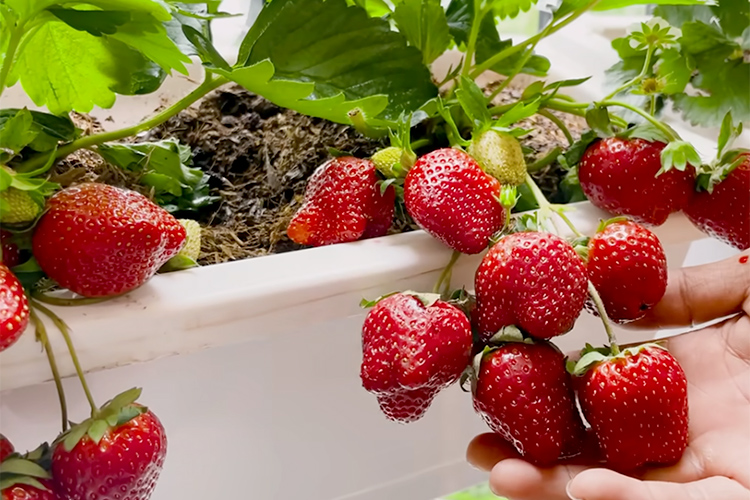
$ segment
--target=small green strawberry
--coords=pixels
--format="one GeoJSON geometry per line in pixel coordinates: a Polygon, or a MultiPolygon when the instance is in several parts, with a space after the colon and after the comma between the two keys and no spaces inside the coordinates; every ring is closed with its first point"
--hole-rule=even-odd
{"type": "Polygon", "coordinates": [[[375,165],[376,169],[380,172],[387,178],[394,178],[405,177],[406,173],[416,160],[415,154],[400,147],[391,146],[378,151],[372,155],[371,160],[375,165]]]}
{"type": "Polygon", "coordinates": [[[6,212],[2,212],[2,219],[4,223],[11,224],[20,224],[33,222],[37,217],[41,211],[41,207],[36,203],[28,193],[13,187],[9,187],[8,189],[0,192],[0,200],[4,201],[10,209],[6,212]]]}
{"type": "Polygon", "coordinates": [[[485,172],[495,178],[503,185],[517,186],[524,183],[527,170],[521,146],[517,139],[509,133],[492,130],[487,130],[474,138],[468,148],[468,153],[478,162],[485,172]]]}
{"type": "Polygon", "coordinates": [[[187,235],[185,244],[177,256],[182,256],[187,257],[195,261],[197,261],[200,254],[202,230],[200,225],[197,221],[190,219],[178,219],[178,222],[185,228],[187,235]]]}

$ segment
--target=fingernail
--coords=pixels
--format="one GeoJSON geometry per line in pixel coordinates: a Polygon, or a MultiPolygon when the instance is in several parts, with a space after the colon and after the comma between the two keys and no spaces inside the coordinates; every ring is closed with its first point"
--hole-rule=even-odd
{"type": "Polygon", "coordinates": [[[584,500],[573,496],[570,491],[570,488],[572,481],[571,479],[567,484],[566,487],[566,493],[570,500],[584,500]]]}

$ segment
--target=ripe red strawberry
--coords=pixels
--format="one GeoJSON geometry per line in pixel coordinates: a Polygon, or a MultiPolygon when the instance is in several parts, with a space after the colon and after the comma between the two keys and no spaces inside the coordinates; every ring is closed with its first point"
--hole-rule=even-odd
{"type": "Polygon", "coordinates": [[[55,445],[52,460],[52,473],[58,491],[65,500],[115,500],[128,498],[140,500],[148,500],[151,496],[164,464],[167,450],[167,441],[164,428],[155,414],[134,402],[141,390],[131,390],[113,399],[111,403],[104,406],[97,417],[93,417],[75,427],[55,445]]]}
{"type": "Polygon", "coordinates": [[[292,241],[303,245],[320,246],[355,241],[363,237],[381,236],[389,229],[393,218],[395,191],[390,186],[382,196],[377,183],[376,169],[374,163],[370,160],[351,157],[337,157],[318,167],[309,180],[306,189],[304,203],[291,220],[286,233],[292,241]]]}
{"type": "Polygon", "coordinates": [[[17,278],[4,264],[0,263],[0,352],[4,351],[18,340],[25,330],[28,324],[30,316],[28,300],[25,294],[23,287],[17,278]]]}
{"type": "Polygon", "coordinates": [[[580,453],[584,432],[584,427],[577,410],[570,376],[566,369],[564,355],[553,345],[544,341],[531,344],[522,342],[506,342],[495,348],[488,348],[480,355],[481,361],[478,367],[478,376],[474,389],[474,408],[484,419],[490,428],[512,444],[525,459],[540,465],[550,465],[559,459],[580,453]]]}
{"type": "Polygon", "coordinates": [[[404,189],[405,203],[408,212],[419,226],[452,249],[467,254],[476,254],[487,248],[490,238],[504,226],[505,212],[498,199],[501,189],[500,183],[482,170],[475,160],[463,151],[451,148],[442,148],[434,151],[418,159],[406,176],[404,189]]]}
{"type": "Polygon", "coordinates": [[[0,434],[0,463],[4,460],[16,450],[10,440],[2,434],[0,434]]]}
{"type": "Polygon", "coordinates": [[[631,472],[645,465],[664,466],[676,463],[681,457],[688,443],[688,414],[687,383],[684,372],[674,357],[666,350],[655,344],[651,344],[625,350],[614,357],[592,351],[581,359],[576,367],[577,374],[590,367],[576,383],[582,411],[595,432],[608,466],[621,472],[631,472]]]}
{"type": "Polygon", "coordinates": [[[64,500],[56,494],[52,482],[48,480],[41,480],[40,478],[39,482],[45,489],[41,489],[31,485],[22,483],[16,483],[2,490],[2,500],[64,500]]]}
{"type": "MultiPolygon", "coordinates": [[[[48,472],[49,464],[49,445],[45,443],[37,449],[22,455],[17,453],[3,457],[0,469],[0,489],[2,489],[2,500],[62,500],[57,494],[48,472]]],[[[7,440],[0,434],[0,445],[12,447],[7,440]]]]}
{"type": "Polygon", "coordinates": [[[367,225],[361,239],[378,237],[386,235],[393,222],[395,210],[395,203],[396,195],[395,190],[392,186],[388,186],[385,192],[381,193],[381,186],[376,183],[373,187],[373,197],[371,206],[367,214],[367,225]]]}
{"type": "Polygon", "coordinates": [[[20,251],[17,245],[9,240],[12,238],[12,233],[4,230],[0,229],[0,245],[2,249],[0,259],[0,263],[5,264],[8,268],[12,268],[20,264],[20,251]]]}
{"type": "Polygon", "coordinates": [[[83,183],[56,193],[48,202],[48,210],[40,219],[33,236],[33,252],[42,269],[61,286],[83,296],[94,297],[118,295],[137,288],[151,278],[164,263],[179,252],[185,242],[186,230],[174,217],[139,193],[98,183],[83,183]]]}
{"type": "Polygon", "coordinates": [[[588,147],[578,166],[578,174],[582,190],[588,199],[596,206],[617,215],[626,215],[638,222],[657,226],[663,224],[671,213],[679,211],[686,207],[692,194],[695,174],[693,166],[688,165],[683,171],[673,168],[657,176],[661,166],[660,153],[667,145],[661,142],[650,142],[639,138],[629,139],[610,137],[595,142],[588,147]]]}
{"type": "Polygon", "coordinates": [[[361,379],[365,389],[376,395],[381,409],[389,419],[405,423],[417,420],[422,417],[439,391],[457,381],[469,363],[472,346],[471,326],[467,317],[460,309],[432,294],[421,295],[405,292],[389,296],[381,300],[370,310],[365,319],[362,331],[363,358],[361,368],[361,379]]]}
{"type": "Polygon", "coordinates": [[[476,301],[475,322],[480,335],[485,342],[505,326],[514,325],[535,338],[546,339],[566,333],[571,329],[582,310],[587,297],[588,281],[584,263],[567,241],[551,233],[530,231],[511,234],[500,239],[484,257],[476,272],[475,279],[476,301]]]}
{"type": "MultiPolygon", "coordinates": [[[[667,266],[666,257],[662,246],[656,235],[644,227],[631,221],[617,221],[609,224],[598,232],[588,243],[588,258],[587,269],[590,280],[599,293],[608,316],[614,321],[622,323],[640,319],[664,296],[667,284],[667,266]]],[[[596,314],[596,307],[589,301],[586,305],[587,309],[596,314]]]]}
{"type": "Polygon", "coordinates": [[[729,173],[726,178],[714,186],[712,192],[702,191],[694,195],[684,212],[695,226],[705,233],[741,250],[750,249],[750,182],[750,152],[741,154],[744,160],[729,173]]]}

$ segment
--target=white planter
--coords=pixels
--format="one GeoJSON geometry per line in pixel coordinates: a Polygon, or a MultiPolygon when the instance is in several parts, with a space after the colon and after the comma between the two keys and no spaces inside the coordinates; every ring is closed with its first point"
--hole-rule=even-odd
{"type": "MultiPolygon", "coordinates": [[[[374,398],[359,387],[360,329],[364,313],[358,301],[398,289],[430,290],[451,252],[422,231],[371,240],[252,259],[158,276],[128,296],[85,308],[53,308],[69,325],[84,369],[100,402],[133,385],[144,386],[143,398],[166,423],[170,453],[154,500],[210,498],[338,500],[428,500],[468,485],[485,477],[464,464],[464,449],[472,436],[487,429],[471,408],[469,397],[454,386],[440,395],[423,421],[404,427],[389,422],[379,412],[374,398]]],[[[0,428],[24,450],[56,435],[57,404],[46,359],[30,332],[13,347],[0,355],[0,428]]],[[[690,251],[706,241],[681,214],[675,216],[657,230],[673,268],[688,262],[715,260],[734,251],[712,241],[697,257],[690,251]]],[[[555,341],[565,350],[577,349],[586,342],[601,343],[606,339],[598,321],[584,312],[573,332],[555,341]]],[[[582,232],[592,233],[604,213],[582,202],[569,215],[582,232]]],[[[454,285],[471,287],[479,256],[461,258],[454,272],[454,285]]],[[[65,380],[73,420],[81,420],[86,413],[85,403],[74,378],[65,380]]],[[[558,66],[572,72],[555,78],[571,78],[589,74],[591,69],[561,65],[568,55],[547,45],[542,51],[558,66]]],[[[49,335],[63,375],[74,374],[61,338],[51,326],[49,335]]],[[[157,104],[143,99],[139,108],[123,98],[117,106],[144,114],[157,104]]],[[[633,341],[662,335],[666,332],[623,333],[623,337],[633,341]]],[[[697,137],[704,152],[711,147],[705,138],[697,137]]],[[[185,81],[179,78],[172,84],[185,89],[185,81]]],[[[557,36],[554,43],[566,46],[563,37],[557,36]]]]}

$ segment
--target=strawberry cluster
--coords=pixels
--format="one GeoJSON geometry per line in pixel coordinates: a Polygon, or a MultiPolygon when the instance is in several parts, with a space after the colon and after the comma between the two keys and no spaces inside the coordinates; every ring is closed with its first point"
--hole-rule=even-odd
{"type": "MultiPolygon", "coordinates": [[[[570,224],[561,207],[549,204],[512,153],[492,149],[505,148],[512,137],[484,137],[471,143],[469,151],[481,157],[481,161],[459,148],[440,148],[417,158],[405,149],[391,147],[368,160],[338,157],[320,168],[302,206],[289,225],[289,235],[299,243],[320,245],[367,238],[368,220],[373,220],[372,201],[396,188],[396,197],[417,225],[454,251],[454,256],[432,293],[397,292],[363,304],[370,308],[363,323],[361,378],[364,388],[375,396],[383,413],[391,420],[406,423],[422,418],[439,392],[460,380],[462,388],[470,385],[475,410],[491,429],[513,445],[529,461],[546,466],[584,453],[597,455],[611,468],[629,472],[648,464],[675,464],[687,446],[688,407],[685,376],[675,358],[658,344],[646,344],[620,351],[609,324],[640,320],[666,293],[667,261],[660,241],[646,225],[661,225],[671,213],[688,208],[694,196],[695,171],[674,169],[659,175],[660,145],[637,139],[604,139],[591,144],[579,164],[581,185],[592,202],[617,216],[601,224],[595,235],[565,239],[554,232],[549,220],[557,214],[570,224]],[[569,332],[585,309],[603,320],[609,342],[607,348],[584,347],[577,362],[569,359],[550,341],[569,332]],[[485,252],[475,274],[473,293],[450,289],[450,269],[458,256],[485,252]],[[536,196],[541,210],[511,222],[507,192],[524,180],[536,196]]],[[[745,176],[742,167],[732,175],[745,176]]]]}
{"type": "Polygon", "coordinates": [[[166,457],[167,443],[165,429],[156,414],[137,402],[141,389],[132,389],[117,396],[101,407],[96,406],[87,385],[65,323],[43,304],[71,305],[115,297],[141,286],[161,269],[185,266],[196,259],[200,243],[199,226],[193,221],[180,221],[141,194],[99,183],[83,183],[60,191],[48,200],[44,211],[29,231],[1,231],[2,257],[0,264],[0,351],[7,349],[17,341],[31,322],[36,326],[36,335],[47,353],[61,402],[63,431],[54,441],[26,454],[19,454],[5,437],[0,436],[0,487],[2,499],[75,500],[113,500],[119,498],[147,500],[151,497],[166,457]],[[91,417],[69,428],[66,399],[44,325],[39,318],[40,313],[50,317],[65,338],[91,408],[91,417]],[[30,261],[59,286],[77,294],[82,298],[64,299],[47,295],[31,287],[26,288],[11,268],[22,264],[27,272],[30,261]]]}

